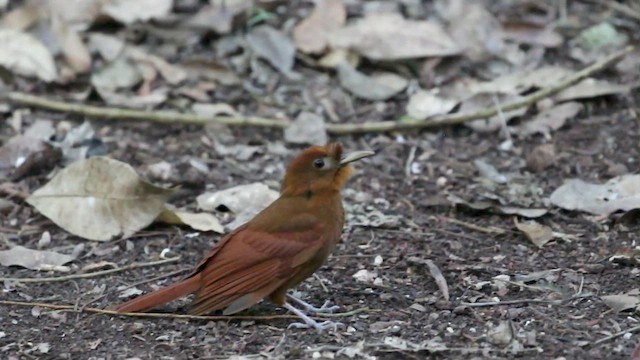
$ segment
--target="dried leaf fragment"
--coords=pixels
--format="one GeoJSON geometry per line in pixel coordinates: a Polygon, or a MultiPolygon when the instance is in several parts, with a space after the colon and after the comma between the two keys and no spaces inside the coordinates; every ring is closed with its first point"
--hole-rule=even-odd
{"type": "Polygon", "coordinates": [[[220,210],[220,208],[225,208],[237,215],[236,219],[232,223],[227,225],[229,228],[233,229],[243,224],[269,205],[278,198],[279,194],[275,191],[270,189],[265,185],[261,183],[252,183],[254,184],[242,185],[215,192],[209,192],[199,195],[196,200],[199,208],[208,211],[220,210]]]}
{"type": "Polygon", "coordinates": [[[186,225],[196,230],[203,231],[213,231],[219,233],[224,233],[224,228],[217,218],[213,215],[209,213],[196,213],[179,210],[171,206],[166,205],[164,210],[159,214],[156,220],[164,223],[178,225],[186,225]]]}
{"type": "Polygon", "coordinates": [[[174,191],[156,186],[140,179],[134,169],[128,164],[105,157],[95,157],[74,163],[62,170],[47,184],[33,193],[26,201],[59,226],[73,234],[91,240],[106,241],[120,235],[128,236],[149,225],[163,209],[165,202],[174,191]]]}
{"type": "Polygon", "coordinates": [[[373,13],[342,28],[333,31],[329,37],[329,41],[332,48],[344,48],[351,49],[366,57],[376,60],[394,60],[436,56],[448,56],[458,54],[461,50],[447,34],[440,25],[434,22],[409,20],[405,19],[402,15],[393,13],[373,13]]]}
{"type": "Polygon", "coordinates": [[[377,101],[386,100],[399,93],[407,87],[408,81],[401,76],[391,73],[380,73],[369,76],[359,72],[347,63],[342,63],[337,66],[338,74],[341,86],[360,98],[373,101],[377,101]]]}
{"type": "Polygon", "coordinates": [[[596,215],[608,215],[617,211],[628,211],[633,209],[640,208],[640,175],[634,174],[630,174],[613,178],[603,184],[593,184],[585,182],[579,179],[571,179],[553,192],[550,197],[551,203],[566,210],[573,210],[584,211],[596,215]]]}
{"type": "Polygon", "coordinates": [[[251,48],[257,56],[264,59],[268,62],[276,69],[285,75],[290,75],[294,64],[295,48],[291,40],[281,31],[267,25],[263,25],[255,28],[247,35],[247,40],[251,48]]]}
{"type": "Polygon", "coordinates": [[[31,35],[14,30],[8,29],[0,29],[0,65],[19,75],[30,77],[36,77],[45,82],[50,82],[56,79],[58,75],[53,57],[47,48],[38,40],[31,35]]]}
{"type": "Polygon", "coordinates": [[[532,220],[525,222],[518,222],[517,218],[514,218],[514,223],[517,229],[521,231],[530,241],[540,248],[541,248],[555,237],[553,232],[551,228],[532,220]]]}
{"type": "Polygon", "coordinates": [[[297,48],[303,52],[317,54],[324,52],[328,44],[328,33],[332,30],[337,29],[345,24],[347,15],[346,8],[342,0],[325,0],[317,3],[315,8],[310,16],[301,21],[295,28],[293,32],[294,41],[297,48]]]}
{"type": "Polygon", "coordinates": [[[16,246],[7,251],[0,251],[0,265],[7,266],[19,266],[33,270],[46,270],[63,265],[76,259],[79,254],[79,250],[70,255],[58,253],[53,251],[37,250],[30,249],[20,246],[16,246]]]}

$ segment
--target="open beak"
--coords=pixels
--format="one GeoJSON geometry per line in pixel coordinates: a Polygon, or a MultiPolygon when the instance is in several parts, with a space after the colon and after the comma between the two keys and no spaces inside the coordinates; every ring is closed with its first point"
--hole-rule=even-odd
{"type": "Polygon", "coordinates": [[[372,151],[356,151],[345,155],[340,162],[340,165],[345,165],[358,160],[375,155],[376,154],[372,151]]]}

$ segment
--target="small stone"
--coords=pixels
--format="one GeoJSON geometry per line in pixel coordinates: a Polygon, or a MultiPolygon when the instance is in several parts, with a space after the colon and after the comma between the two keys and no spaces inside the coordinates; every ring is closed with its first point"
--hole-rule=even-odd
{"type": "Polygon", "coordinates": [[[534,148],[529,154],[526,159],[527,167],[530,170],[537,173],[541,172],[547,168],[555,163],[556,157],[556,150],[554,144],[543,144],[534,148]]]}

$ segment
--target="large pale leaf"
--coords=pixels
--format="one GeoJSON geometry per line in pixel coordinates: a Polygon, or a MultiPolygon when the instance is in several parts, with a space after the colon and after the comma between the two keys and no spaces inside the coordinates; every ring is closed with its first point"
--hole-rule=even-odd
{"type": "Polygon", "coordinates": [[[347,16],[346,7],[341,0],[326,0],[317,3],[315,8],[311,14],[297,25],[293,32],[294,41],[297,48],[306,53],[312,53],[316,54],[321,53],[325,50],[328,43],[327,37],[330,31],[338,28],[344,25],[347,16]]]}
{"type": "Polygon", "coordinates": [[[400,15],[390,13],[384,14],[371,14],[345,27],[332,31],[329,39],[330,45],[334,48],[346,48],[351,49],[362,55],[374,60],[393,60],[435,56],[445,56],[459,54],[461,49],[447,34],[437,22],[407,20],[400,15]]]}
{"type": "Polygon", "coordinates": [[[51,251],[29,249],[21,246],[16,246],[7,251],[0,251],[0,265],[5,266],[19,266],[34,270],[47,270],[54,269],[67,263],[75,260],[84,247],[85,246],[79,246],[73,253],[69,255],[51,251]]]}
{"type": "Polygon", "coordinates": [[[62,228],[78,236],[93,240],[106,241],[120,235],[128,236],[149,225],[164,208],[164,203],[173,191],[151,184],[140,179],[132,167],[122,162],[104,157],[96,157],[74,163],[64,169],[47,184],[33,193],[26,201],[62,228]]]}
{"type": "Polygon", "coordinates": [[[30,35],[17,31],[9,29],[0,29],[0,65],[19,75],[36,77],[45,82],[51,82],[57,78],[57,70],[52,56],[48,49],[39,41],[30,35]]]}
{"type": "Polygon", "coordinates": [[[566,210],[575,210],[582,211],[597,215],[608,215],[619,210],[626,211],[640,208],[640,175],[633,174],[631,175],[625,175],[613,178],[603,184],[594,184],[585,182],[579,179],[573,179],[567,182],[553,192],[550,197],[551,203],[566,210]]]}

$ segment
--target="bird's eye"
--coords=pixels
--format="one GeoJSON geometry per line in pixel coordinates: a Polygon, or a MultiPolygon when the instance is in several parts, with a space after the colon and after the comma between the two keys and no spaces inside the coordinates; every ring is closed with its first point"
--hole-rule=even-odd
{"type": "Polygon", "coordinates": [[[322,159],[316,159],[313,164],[315,168],[321,169],[324,168],[325,164],[324,160],[322,159]]]}

